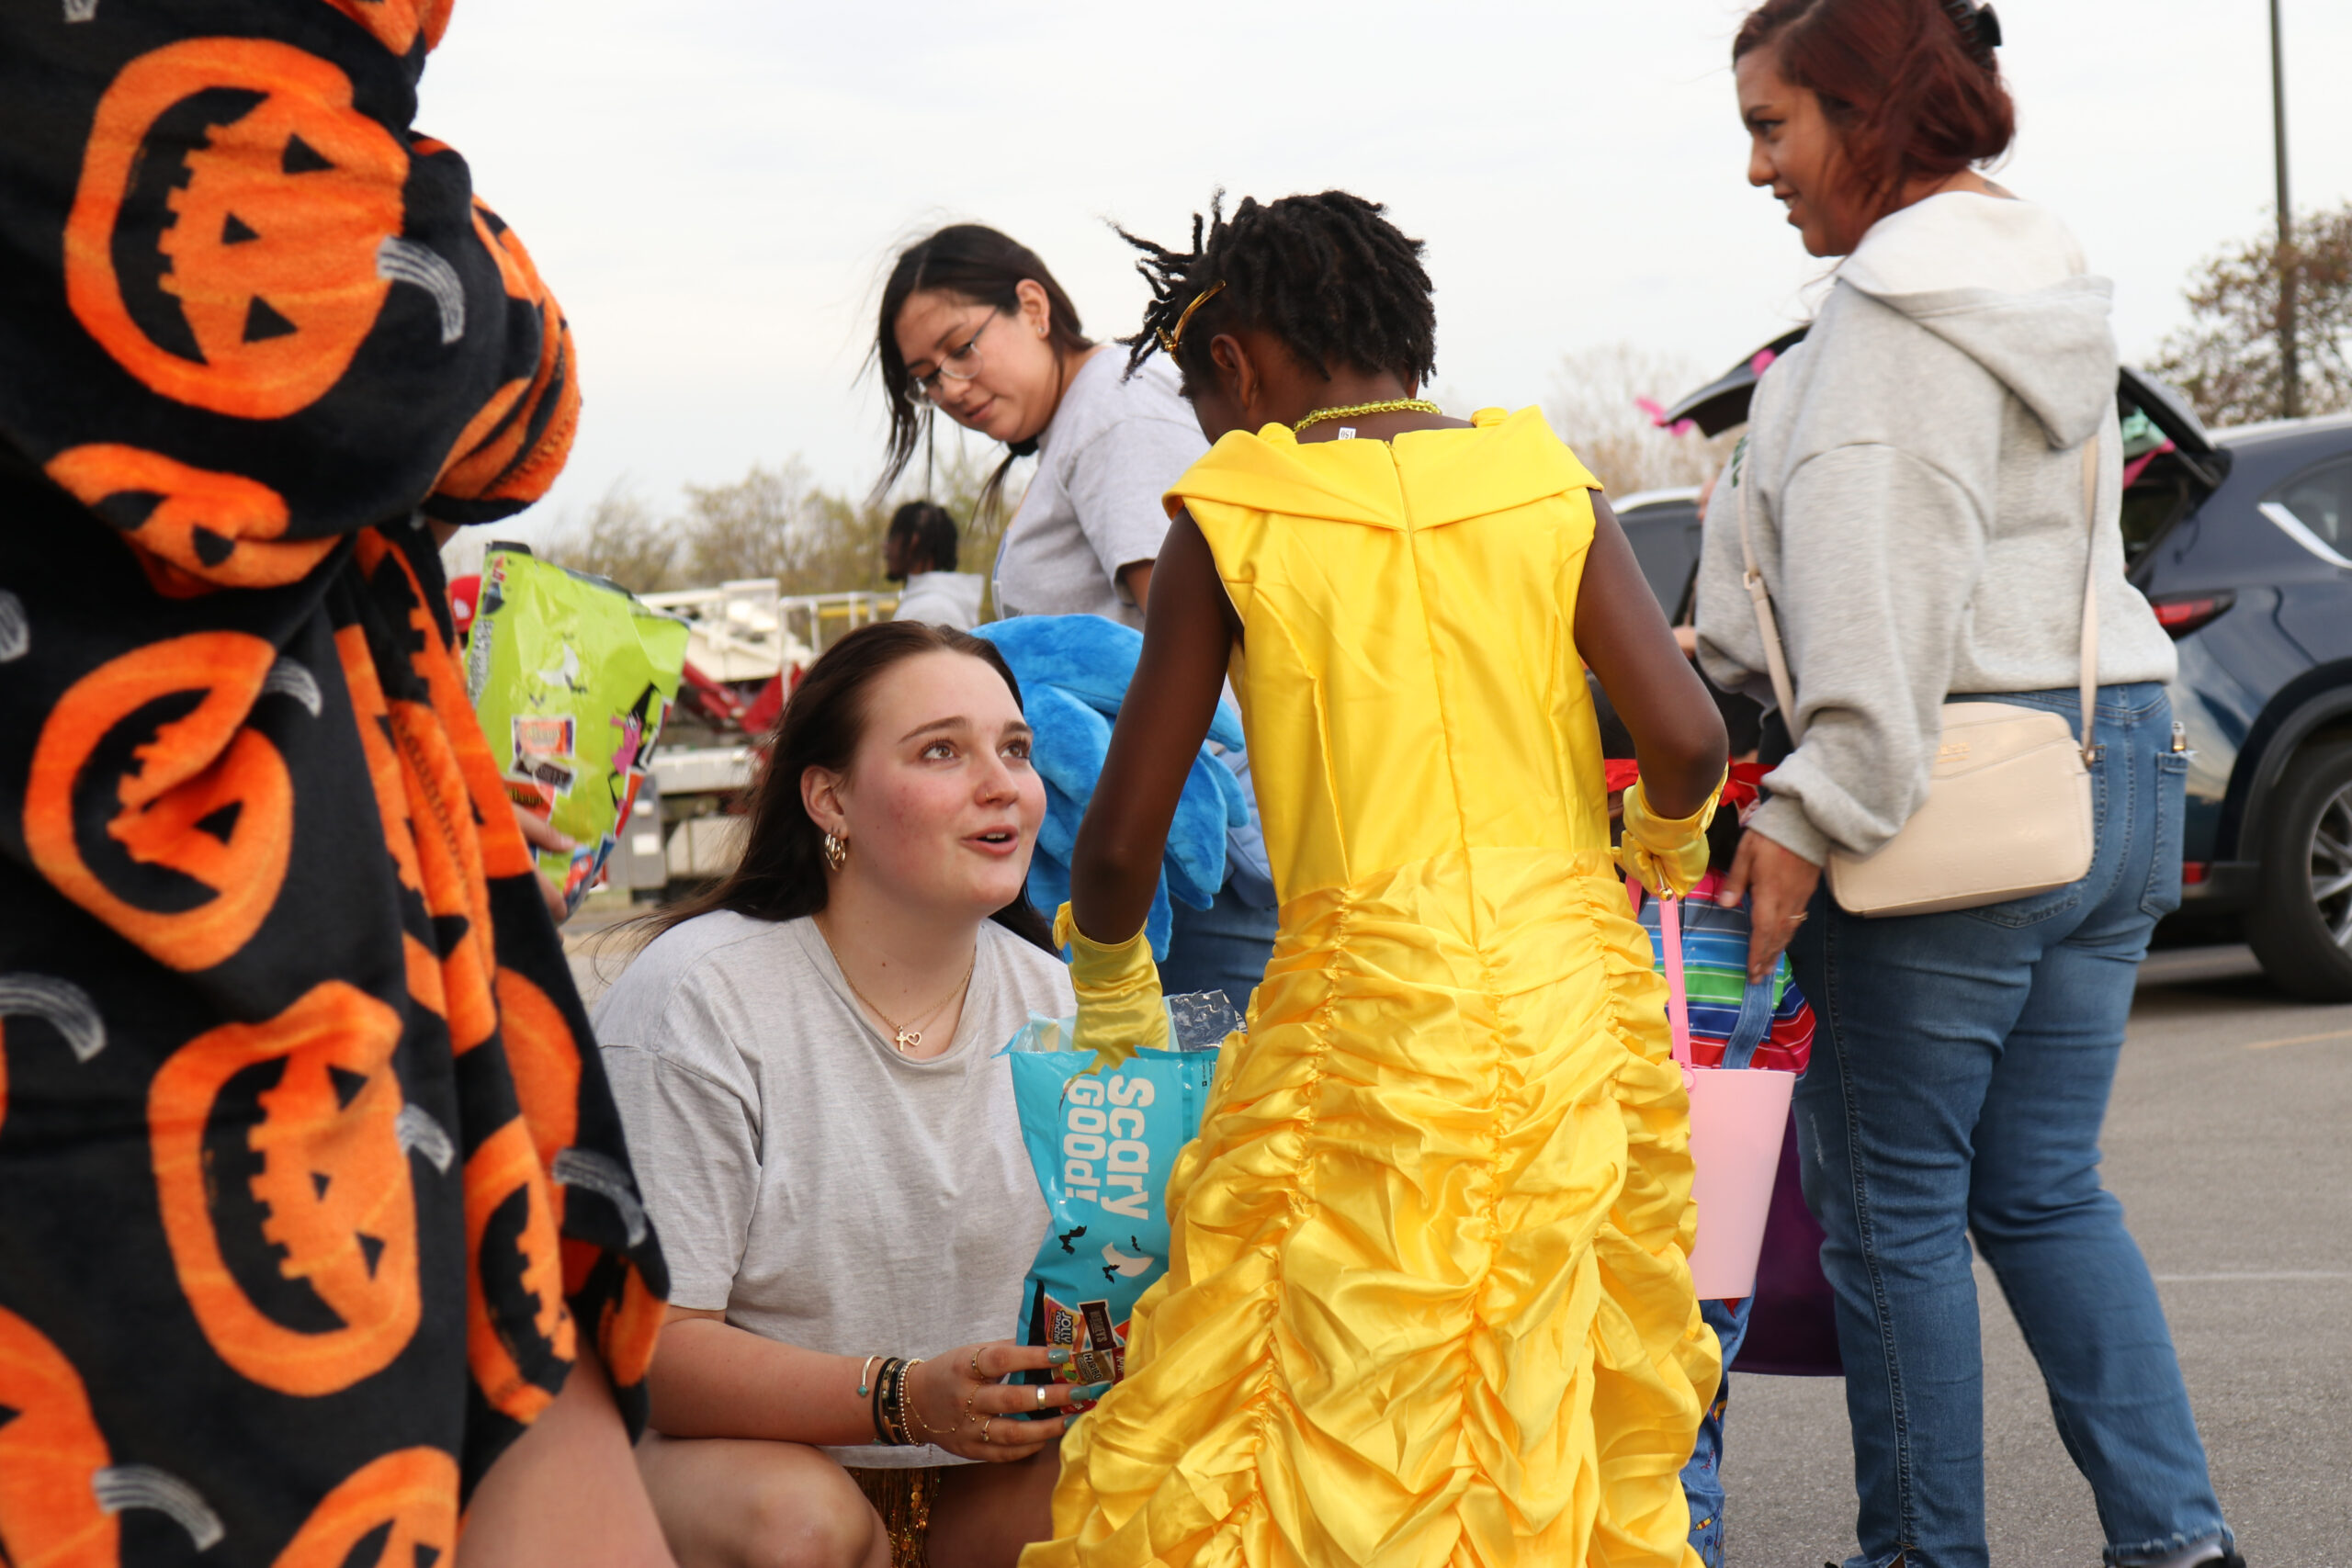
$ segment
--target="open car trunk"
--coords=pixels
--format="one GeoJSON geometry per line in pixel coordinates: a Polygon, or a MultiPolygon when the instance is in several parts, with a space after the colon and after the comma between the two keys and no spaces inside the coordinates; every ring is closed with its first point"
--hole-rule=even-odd
{"type": "MultiPolygon", "coordinates": [[[[2118,405],[2123,431],[2126,486],[2121,522],[2128,561],[2135,568],[2154,544],[2186,518],[2220,485],[2230,466],[2231,452],[2216,445],[2181,395],[2166,383],[2125,367],[2119,371],[2118,405]]],[[[1657,419],[1663,426],[1688,420],[1711,437],[1746,422],[1756,383],[1773,360],[1804,339],[1807,329],[1798,328],[1763,345],[1713,381],[1686,395],[1657,419]]]]}

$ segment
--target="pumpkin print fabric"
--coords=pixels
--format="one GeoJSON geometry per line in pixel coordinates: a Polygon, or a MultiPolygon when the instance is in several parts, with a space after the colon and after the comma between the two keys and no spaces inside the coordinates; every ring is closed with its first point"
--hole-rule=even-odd
{"type": "Polygon", "coordinates": [[[447,1562],[465,1495],[593,1346],[634,1429],[667,1283],[580,1001],[457,669],[432,522],[485,523],[527,505],[560,468],[579,408],[569,331],[517,238],[474,195],[458,155],[410,130],[417,76],[447,17],[433,0],[0,0],[0,1562],[22,1564],[447,1562]]]}

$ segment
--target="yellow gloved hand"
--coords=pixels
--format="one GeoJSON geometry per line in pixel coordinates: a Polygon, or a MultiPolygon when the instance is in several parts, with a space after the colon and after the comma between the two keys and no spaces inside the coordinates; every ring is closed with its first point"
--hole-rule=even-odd
{"type": "Polygon", "coordinates": [[[1068,902],[1057,909],[1052,932],[1056,942],[1071,950],[1070,973],[1079,1005],[1072,1048],[1091,1051],[1095,1060],[1085,1071],[1090,1074],[1125,1062],[1140,1048],[1169,1048],[1171,1042],[1159,981],[1147,933],[1143,930],[1117,946],[1097,943],[1078,931],[1068,902]]]}
{"type": "Polygon", "coordinates": [[[1656,897],[1681,897],[1705,874],[1710,856],[1706,833],[1728,774],[1728,770],[1696,812],[1677,820],[1657,818],[1649,807],[1639,779],[1623,795],[1623,837],[1616,852],[1618,865],[1656,897]]]}

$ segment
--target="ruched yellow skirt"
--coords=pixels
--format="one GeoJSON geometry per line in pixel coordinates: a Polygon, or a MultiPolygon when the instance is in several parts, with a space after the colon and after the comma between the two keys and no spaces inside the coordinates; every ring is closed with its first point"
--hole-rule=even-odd
{"type": "Polygon", "coordinates": [[[1667,1045],[1661,985],[1603,853],[1484,849],[1453,852],[1290,901],[1248,1042],[1223,1061],[1201,1135],[1174,1168],[1168,1198],[1176,1226],[1169,1271],[1136,1310],[1126,1380],[1065,1439],[1053,1540],[1029,1549],[1023,1568],[1381,1564],[1685,1564],[1689,1518],[1678,1475],[1718,1375],[1716,1341],[1699,1320],[1686,1264],[1693,1232],[1685,1093],[1667,1045]]]}

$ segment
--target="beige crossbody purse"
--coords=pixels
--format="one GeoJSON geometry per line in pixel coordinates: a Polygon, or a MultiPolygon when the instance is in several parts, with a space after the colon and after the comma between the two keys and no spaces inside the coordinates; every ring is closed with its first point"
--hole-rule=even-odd
{"type": "MultiPolygon", "coordinates": [[[[1830,891],[1842,909],[1865,917],[1922,914],[1986,906],[2063,887],[2088,874],[2095,848],[2090,763],[2098,759],[2092,720],[2096,711],[2098,628],[2096,580],[2087,548],[2080,649],[2081,739],[2059,714],[2009,704],[1971,701],[1947,702],[1927,799],[1891,840],[1866,857],[1833,848],[1826,873],[1830,891]]],[[[1775,696],[1794,744],[1802,740],[1791,678],[1770,602],[1754,554],[1748,520],[1747,484],[1740,484],[1739,519],[1747,588],[1752,600],[1775,696]]],[[[2097,436],[2081,448],[2084,508],[2096,541],[2097,436]]]]}

